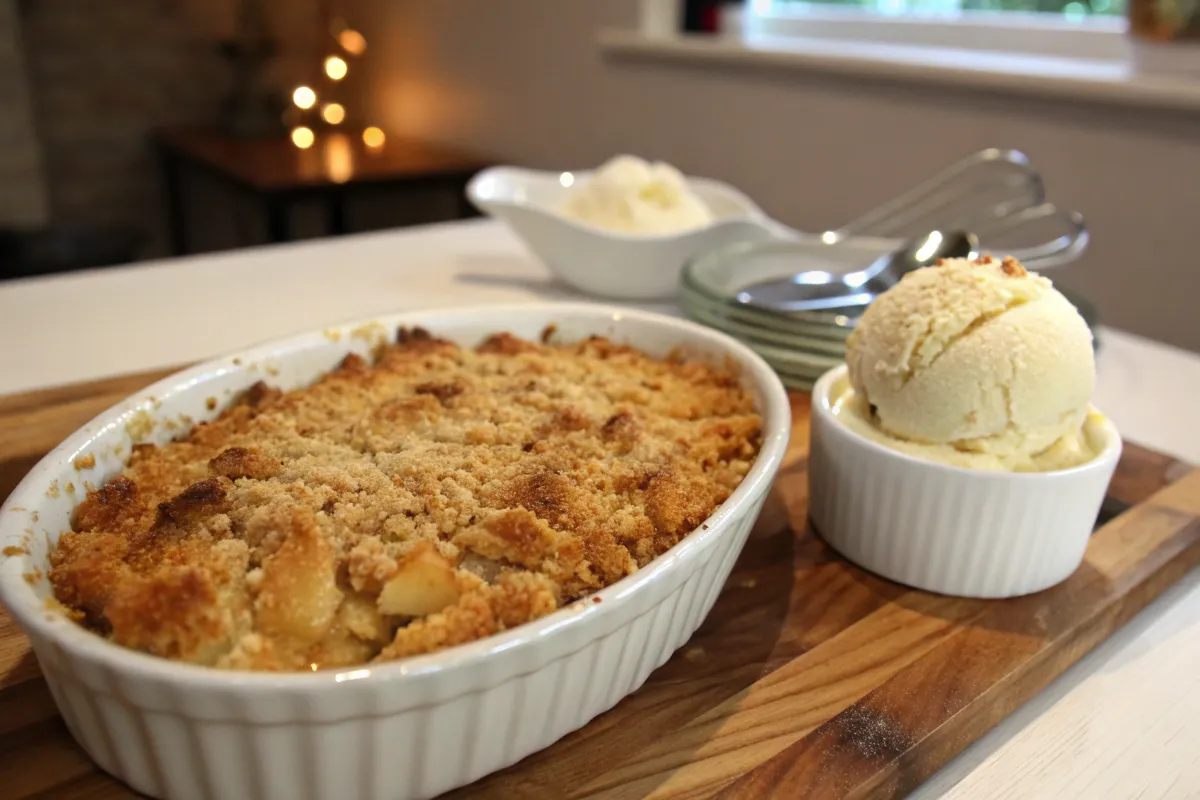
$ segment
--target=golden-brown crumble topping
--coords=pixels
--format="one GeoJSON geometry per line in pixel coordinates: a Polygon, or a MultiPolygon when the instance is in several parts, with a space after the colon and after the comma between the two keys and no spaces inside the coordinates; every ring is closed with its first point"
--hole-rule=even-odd
{"type": "Polygon", "coordinates": [[[1006,256],[1001,263],[1001,269],[1006,275],[1014,277],[1020,277],[1029,274],[1022,263],[1010,256],[1006,256]]]}
{"type": "Polygon", "coordinates": [[[285,393],[258,382],[215,420],[162,447],[136,445],[125,472],[87,494],[51,556],[51,580],[58,600],[88,627],[122,645],[168,658],[233,669],[306,670],[401,658],[468,642],[531,621],[624,577],[663,553],[701,523],[740,484],[758,450],[761,422],[750,399],[729,371],[681,358],[658,360],[598,337],[567,345],[536,344],[499,332],[469,351],[420,330],[401,329],[396,344],[382,348],[374,364],[353,354],[311,387],[285,393]]]}

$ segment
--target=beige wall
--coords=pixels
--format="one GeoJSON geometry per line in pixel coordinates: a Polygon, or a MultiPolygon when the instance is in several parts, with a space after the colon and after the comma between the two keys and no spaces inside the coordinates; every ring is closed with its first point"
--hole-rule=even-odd
{"type": "Polygon", "coordinates": [[[1087,259],[1059,274],[1063,283],[1082,289],[1099,303],[1106,322],[1200,351],[1200,268],[1195,237],[1200,225],[1200,117],[1078,106],[969,92],[788,72],[736,71],[606,60],[595,43],[596,31],[606,25],[631,27],[636,19],[635,0],[438,0],[392,0],[368,4],[378,17],[364,24],[372,42],[373,98],[392,132],[468,145],[507,160],[541,166],[579,168],[623,150],[669,160],[687,171],[732,181],[782,220],[811,231],[833,227],[967,152],[991,145],[1024,149],[1045,174],[1055,201],[1084,211],[1095,233],[1087,259]]]}

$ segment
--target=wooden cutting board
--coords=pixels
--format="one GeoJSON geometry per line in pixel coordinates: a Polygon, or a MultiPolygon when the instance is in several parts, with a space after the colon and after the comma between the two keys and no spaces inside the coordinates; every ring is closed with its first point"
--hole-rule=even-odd
{"type": "MultiPolygon", "coordinates": [[[[697,634],[636,693],[586,727],[515,766],[451,794],[455,798],[628,798],[891,797],[905,794],[1024,702],[1200,562],[1200,474],[1151,451],[1128,445],[1083,566],[1064,584],[1030,597],[1001,601],[955,599],[907,589],[856,568],[836,556],[807,526],[805,469],[808,446],[808,399],[796,395],[794,437],[774,492],[715,608],[697,634]]],[[[0,610],[0,795],[9,798],[126,798],[134,794],[96,768],[72,740],[57,714],[24,636],[0,610]]],[[[166,373],[153,373],[0,398],[0,498],[51,447],[95,414],[166,373]]]]}

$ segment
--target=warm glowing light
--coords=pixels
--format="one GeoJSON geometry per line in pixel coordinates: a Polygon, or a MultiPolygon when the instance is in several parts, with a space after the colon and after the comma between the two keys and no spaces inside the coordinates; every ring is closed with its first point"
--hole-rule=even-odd
{"type": "Polygon", "coordinates": [[[345,77],[348,69],[346,62],[342,58],[335,56],[329,56],[324,63],[325,72],[330,79],[335,80],[340,80],[345,77]]]}
{"type": "Polygon", "coordinates": [[[349,139],[344,133],[332,133],[323,143],[324,162],[329,179],[335,183],[346,183],[353,175],[353,154],[349,139]]]}
{"type": "Polygon", "coordinates": [[[575,179],[573,174],[569,172],[564,172],[560,174],[559,179],[560,185],[565,188],[570,187],[573,185],[575,179]]]}
{"type": "Polygon", "coordinates": [[[315,140],[315,136],[313,132],[310,128],[304,126],[300,126],[292,129],[291,137],[293,144],[300,149],[306,149],[312,146],[315,140]]]}
{"type": "Polygon", "coordinates": [[[337,103],[328,103],[322,108],[321,115],[325,122],[332,125],[336,125],[342,122],[345,118],[345,110],[343,106],[337,103]]]}
{"type": "Polygon", "coordinates": [[[347,28],[338,33],[337,37],[338,41],[342,48],[352,55],[359,56],[363,54],[367,47],[366,41],[362,34],[355,30],[347,28]]]}
{"type": "Polygon", "coordinates": [[[305,109],[311,108],[316,102],[316,94],[312,89],[307,86],[299,86],[294,91],[292,97],[294,103],[298,108],[305,109]]]}
{"type": "Polygon", "coordinates": [[[384,132],[379,127],[371,126],[364,130],[362,136],[364,144],[370,148],[376,149],[382,147],[386,140],[384,132]]]}

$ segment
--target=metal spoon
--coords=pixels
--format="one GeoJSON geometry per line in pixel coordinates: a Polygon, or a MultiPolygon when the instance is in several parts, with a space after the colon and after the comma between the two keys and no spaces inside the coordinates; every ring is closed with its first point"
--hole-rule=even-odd
{"type": "Polygon", "coordinates": [[[838,275],[822,270],[801,272],[785,278],[768,280],[747,286],[737,294],[736,299],[740,303],[783,312],[823,310],[865,305],[899,281],[905,273],[934,264],[942,258],[975,258],[979,252],[979,242],[974,234],[964,231],[932,231],[913,240],[901,249],[878,258],[864,269],[838,275]]]}

